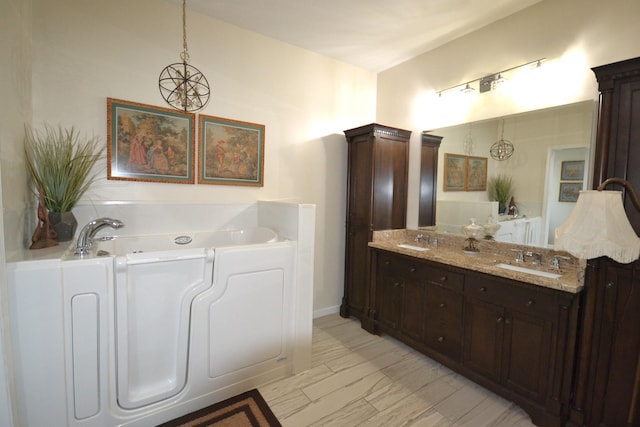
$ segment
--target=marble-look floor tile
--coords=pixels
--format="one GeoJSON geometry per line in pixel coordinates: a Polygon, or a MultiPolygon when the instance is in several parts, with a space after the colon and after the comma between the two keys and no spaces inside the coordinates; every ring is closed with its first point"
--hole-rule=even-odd
{"type": "Polygon", "coordinates": [[[535,427],[528,416],[522,409],[388,336],[375,336],[363,330],[358,320],[343,318],[336,314],[314,320],[312,351],[312,368],[297,375],[260,386],[259,390],[284,427],[529,427],[535,427]]]}

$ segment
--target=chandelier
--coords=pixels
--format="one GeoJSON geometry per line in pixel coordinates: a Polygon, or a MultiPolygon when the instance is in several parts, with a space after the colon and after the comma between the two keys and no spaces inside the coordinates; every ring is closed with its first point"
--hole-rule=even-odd
{"type": "Polygon", "coordinates": [[[514,151],[514,147],[512,143],[508,140],[504,140],[504,119],[502,125],[501,139],[493,143],[490,149],[490,154],[492,158],[499,161],[503,161],[509,159],[512,155],[514,151]]]}
{"type": "Polygon", "coordinates": [[[208,82],[205,76],[196,68],[188,64],[189,60],[189,56],[186,35],[186,0],[183,0],[183,5],[182,9],[183,15],[183,50],[180,55],[182,62],[170,64],[161,71],[159,78],[159,89],[164,100],[173,108],[187,112],[197,111],[203,108],[208,102],[210,94],[210,90],[208,82]]]}

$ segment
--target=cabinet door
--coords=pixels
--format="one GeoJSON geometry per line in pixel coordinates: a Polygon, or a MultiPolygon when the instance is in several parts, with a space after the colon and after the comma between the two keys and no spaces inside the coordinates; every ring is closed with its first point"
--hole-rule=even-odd
{"type": "Polygon", "coordinates": [[[414,278],[407,277],[402,286],[401,319],[400,330],[402,334],[416,341],[421,341],[424,333],[425,301],[425,284],[414,278]]]}
{"type": "Polygon", "coordinates": [[[406,215],[407,193],[406,189],[407,175],[407,153],[408,146],[406,142],[380,137],[376,137],[375,153],[373,201],[372,206],[372,229],[375,230],[404,228],[406,223],[406,215]]]}
{"type": "Polygon", "coordinates": [[[504,362],[502,370],[502,383],[514,391],[529,398],[543,403],[546,396],[547,382],[550,366],[550,344],[553,337],[552,324],[543,318],[517,311],[508,311],[505,321],[504,356],[504,362]]]}
{"type": "Polygon", "coordinates": [[[378,274],[376,288],[377,286],[377,319],[381,329],[388,333],[392,333],[399,329],[400,322],[401,304],[400,305],[401,298],[402,286],[401,279],[391,267],[379,269],[378,274]]]}
{"type": "Polygon", "coordinates": [[[374,179],[372,170],[374,146],[371,141],[369,136],[363,134],[349,143],[349,162],[348,191],[348,199],[347,222],[369,226],[371,222],[371,217],[372,183],[374,179]]]}
{"type": "Polygon", "coordinates": [[[353,315],[360,318],[365,315],[368,307],[369,277],[369,254],[368,243],[370,236],[370,232],[366,226],[349,223],[347,227],[346,252],[345,277],[345,286],[346,290],[345,294],[348,298],[347,302],[349,311],[346,315],[353,315]]]}
{"type": "Polygon", "coordinates": [[[502,347],[504,323],[504,308],[475,298],[466,298],[464,312],[464,347],[462,364],[468,368],[482,375],[495,381],[499,381],[502,358],[502,347]]]}

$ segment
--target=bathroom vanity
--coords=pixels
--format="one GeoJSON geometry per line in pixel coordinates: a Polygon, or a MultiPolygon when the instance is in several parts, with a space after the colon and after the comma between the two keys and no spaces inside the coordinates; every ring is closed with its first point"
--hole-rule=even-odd
{"type": "MultiPolygon", "coordinates": [[[[579,297],[582,286],[582,270],[576,260],[566,261],[559,270],[533,266],[529,259],[524,270],[511,251],[515,246],[494,242],[480,242],[481,252],[471,255],[463,254],[463,238],[433,233],[422,233],[426,240],[440,239],[438,246],[422,244],[398,246],[406,242],[414,242],[417,231],[396,231],[386,233],[389,238],[375,239],[372,243],[372,260],[369,320],[363,323],[371,332],[389,334],[448,367],[517,404],[529,414],[537,426],[561,426],[567,418],[577,329],[579,297]],[[529,272],[525,273],[504,268],[509,266],[529,272]]],[[[542,255],[550,261],[551,251],[542,255]]]]}

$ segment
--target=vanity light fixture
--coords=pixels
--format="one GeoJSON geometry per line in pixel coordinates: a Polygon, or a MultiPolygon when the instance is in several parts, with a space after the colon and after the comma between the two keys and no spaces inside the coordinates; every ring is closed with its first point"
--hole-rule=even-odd
{"type": "Polygon", "coordinates": [[[472,88],[468,82],[461,90],[461,92],[466,93],[470,93],[476,90],[473,87],[472,88]]]}
{"type": "Polygon", "coordinates": [[[183,36],[183,50],[180,55],[182,62],[170,64],[161,71],[159,78],[159,89],[164,100],[175,109],[187,112],[197,111],[203,108],[208,102],[210,94],[210,88],[206,77],[196,68],[189,64],[189,55],[186,36],[186,0],[183,0],[182,10],[183,36]]]}
{"type": "Polygon", "coordinates": [[[629,182],[621,178],[608,178],[595,190],[586,190],[580,191],[576,206],[565,222],[555,230],[554,250],[563,250],[578,258],[589,259],[606,256],[620,263],[630,263],[640,258],[640,240],[630,224],[622,203],[622,191],[603,191],[606,186],[613,183],[622,185],[626,188],[635,207],[640,211],[640,202],[636,193],[629,182]]]}
{"type": "Polygon", "coordinates": [[[508,78],[505,76],[519,69],[532,68],[539,68],[546,59],[547,58],[541,58],[488,75],[435,92],[441,97],[443,93],[453,89],[461,89],[459,90],[466,93],[476,91],[475,86],[477,85],[480,93],[488,92],[495,89],[508,78]]]}

